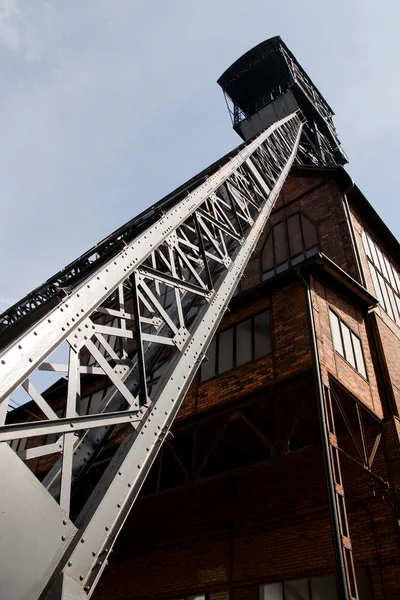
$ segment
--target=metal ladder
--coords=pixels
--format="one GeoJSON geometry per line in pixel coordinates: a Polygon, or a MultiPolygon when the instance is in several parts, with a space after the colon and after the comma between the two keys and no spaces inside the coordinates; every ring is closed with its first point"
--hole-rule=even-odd
{"type": "MultiPolygon", "coordinates": [[[[33,600],[37,598],[79,600],[90,597],[107,562],[107,557],[168,432],[256,245],[296,155],[303,125],[300,115],[296,112],[275,123],[219,166],[215,166],[203,182],[178,197],[145,227],[136,234],[134,228],[97,261],[87,262],[69,288],[50,284],[40,316],[13,330],[20,314],[26,321],[31,299],[1,326],[10,326],[10,336],[0,355],[0,460],[2,480],[0,491],[0,597],[4,600],[33,600]],[[104,448],[116,426],[125,424],[129,431],[88,499],[71,505],[71,498],[85,478],[92,462],[104,448]],[[45,395],[39,392],[31,381],[34,371],[65,372],[68,376],[65,416],[59,417],[45,395]],[[41,419],[5,424],[10,396],[21,385],[38,408],[41,419]],[[95,414],[85,414],[80,408],[82,378],[107,380],[107,392],[95,414]],[[41,482],[25,461],[53,454],[53,466],[41,482]],[[51,354],[64,345],[67,349],[65,365],[51,363],[51,354]],[[10,442],[33,439],[21,450],[14,451],[10,442]],[[46,304],[54,295],[56,302],[46,304]]],[[[35,309],[40,303],[40,293],[35,295],[35,309]]]]}

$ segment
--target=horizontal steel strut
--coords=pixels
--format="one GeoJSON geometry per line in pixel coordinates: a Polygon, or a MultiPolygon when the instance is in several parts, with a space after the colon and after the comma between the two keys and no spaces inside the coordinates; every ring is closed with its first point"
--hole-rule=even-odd
{"type": "Polygon", "coordinates": [[[167,434],[248,262],[296,155],[302,130],[302,121],[296,112],[270,127],[110,259],[89,275],[60,303],[9,345],[0,355],[0,443],[0,461],[4,483],[0,491],[1,514],[0,519],[0,598],[7,600],[22,598],[80,599],[90,597],[107,561],[108,555],[163,441],[167,434]],[[117,426],[125,423],[128,432],[87,501],[79,491],[93,460],[102,450],[117,426]],[[36,370],[67,373],[65,414],[59,416],[47,395],[38,391],[31,380],[36,370]],[[5,424],[10,395],[21,386],[32,400],[29,421],[5,424]],[[86,414],[81,393],[82,377],[88,379],[105,393],[94,412],[86,414]],[[52,467],[42,482],[37,479],[24,461],[47,455],[53,455],[52,467]],[[53,352],[63,344],[69,350],[65,365],[48,362],[53,352]],[[22,574],[18,564],[28,565],[22,574]]]}

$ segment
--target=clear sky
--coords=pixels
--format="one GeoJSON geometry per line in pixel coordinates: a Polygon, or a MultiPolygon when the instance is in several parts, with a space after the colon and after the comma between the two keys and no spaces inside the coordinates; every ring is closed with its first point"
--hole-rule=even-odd
{"type": "Polygon", "coordinates": [[[0,211],[0,312],[140,211],[146,208],[241,141],[231,129],[229,117],[216,79],[239,56],[258,43],[276,34],[281,36],[336,112],[336,123],[342,143],[350,158],[349,173],[395,234],[400,233],[397,183],[400,129],[400,70],[398,57],[400,6],[396,0],[287,0],[283,2],[261,0],[0,0],[0,211]]]}

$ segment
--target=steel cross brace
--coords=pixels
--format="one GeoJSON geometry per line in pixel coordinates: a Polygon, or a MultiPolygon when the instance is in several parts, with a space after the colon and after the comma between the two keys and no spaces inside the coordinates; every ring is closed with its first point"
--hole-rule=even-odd
{"type": "Polygon", "coordinates": [[[22,384],[43,415],[42,421],[0,426],[0,463],[10,483],[0,494],[3,511],[0,547],[6,577],[0,577],[0,596],[6,600],[13,598],[86,598],[91,595],[106,563],[106,559],[175,416],[250,257],[296,155],[302,129],[301,118],[295,113],[269,128],[110,261],[89,277],[66,299],[0,355],[0,415],[5,423],[5,407],[11,393],[22,384]],[[120,446],[94,491],[73,523],[69,514],[72,486],[86,473],[87,467],[107,440],[114,425],[127,421],[132,423],[132,432],[120,446]],[[69,349],[66,417],[59,419],[43,395],[36,390],[29,378],[35,369],[48,369],[50,354],[65,341],[69,349]],[[58,444],[61,455],[41,484],[5,442],[23,438],[34,438],[36,446],[24,450],[26,456],[54,453],[55,447],[36,436],[62,434],[58,444]],[[80,414],[81,373],[105,376],[111,385],[95,415],[80,414]],[[24,561],[31,563],[25,577],[11,570],[24,561]],[[23,497],[29,498],[29,506],[24,504],[18,514],[13,508],[23,497]],[[271,162],[267,182],[259,166],[271,162]],[[40,554],[35,551],[38,534],[44,547],[40,554]],[[14,538],[25,539],[23,544],[15,545],[14,538]],[[149,379],[156,376],[160,378],[151,386],[149,379]],[[121,340],[120,349],[116,349],[115,339],[121,340]],[[13,476],[17,469],[20,474],[17,482],[13,476]]]}

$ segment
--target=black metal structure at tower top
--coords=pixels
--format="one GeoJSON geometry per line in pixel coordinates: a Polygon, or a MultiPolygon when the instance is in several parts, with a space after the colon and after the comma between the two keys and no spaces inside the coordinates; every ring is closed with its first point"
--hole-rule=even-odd
{"type": "Polygon", "coordinates": [[[348,162],[345,154],[341,148],[333,120],[334,112],[280,37],[275,36],[259,44],[240,57],[217,80],[224,93],[235,131],[246,141],[277,120],[281,119],[296,110],[300,110],[305,120],[302,146],[299,151],[303,161],[313,164],[323,164],[342,165],[348,162]]]}
{"type": "MultiPolygon", "coordinates": [[[[254,137],[270,125],[299,110],[305,121],[295,163],[311,165],[344,165],[348,160],[341,147],[333,121],[333,111],[280,37],[276,36],[259,44],[235,61],[217,80],[224,92],[234,129],[245,142],[254,137]]],[[[119,228],[5,311],[0,316],[0,349],[4,348],[10,341],[28,329],[39,319],[50,311],[66,297],[87,277],[148,227],[159,219],[161,214],[176,204],[242,149],[240,145],[148,209],[119,228]]]]}

